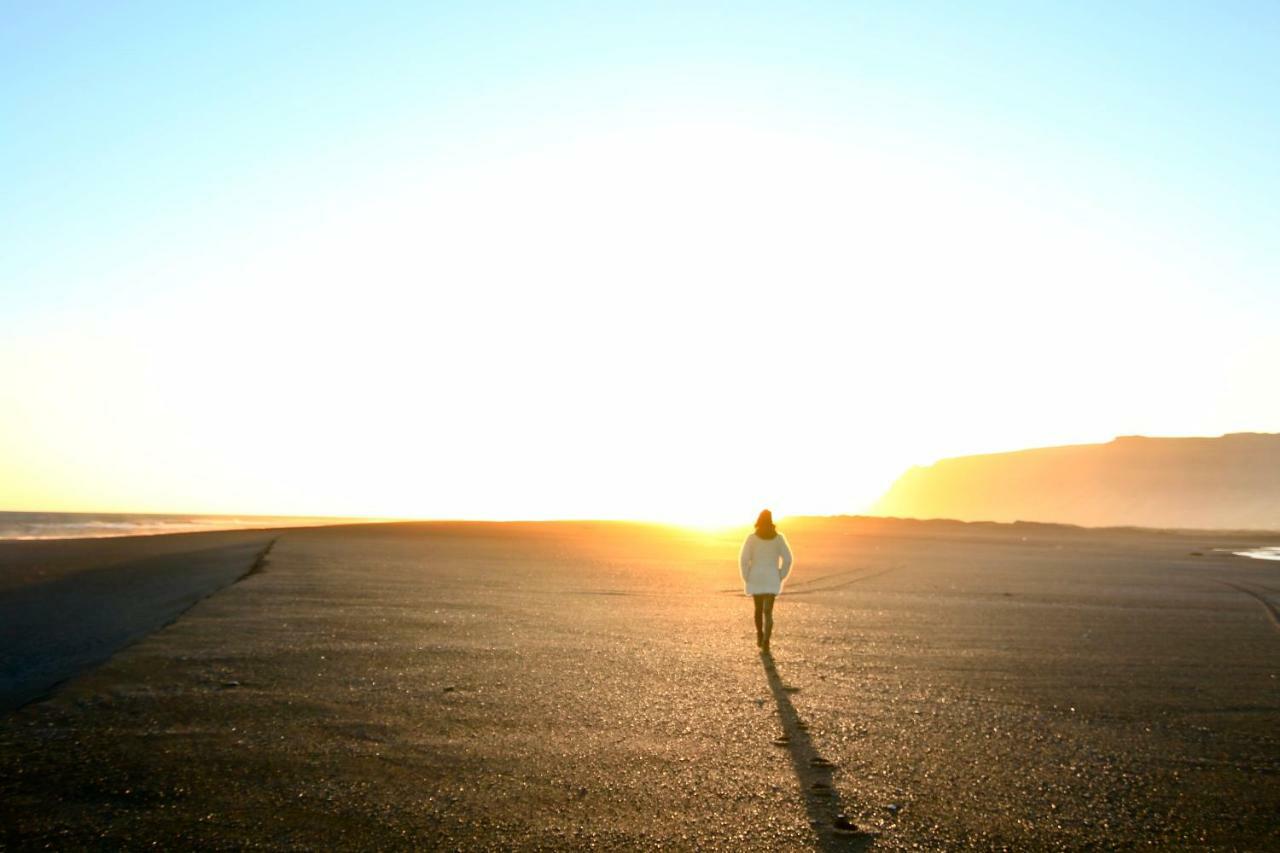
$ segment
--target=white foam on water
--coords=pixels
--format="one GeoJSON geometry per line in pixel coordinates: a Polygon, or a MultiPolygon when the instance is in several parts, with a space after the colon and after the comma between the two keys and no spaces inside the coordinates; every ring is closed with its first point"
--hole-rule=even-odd
{"type": "Polygon", "coordinates": [[[1280,546],[1268,546],[1242,551],[1232,551],[1234,555],[1258,559],[1280,561],[1280,546]]]}
{"type": "Polygon", "coordinates": [[[307,517],[126,514],[0,512],[0,540],[31,540],[81,538],[95,538],[187,532],[278,527],[312,526],[365,520],[307,517]]]}

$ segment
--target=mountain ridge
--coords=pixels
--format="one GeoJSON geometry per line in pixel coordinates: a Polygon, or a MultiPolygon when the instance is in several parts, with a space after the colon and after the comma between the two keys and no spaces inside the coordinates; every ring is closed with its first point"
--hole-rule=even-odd
{"type": "Polygon", "coordinates": [[[1126,435],[1101,444],[1077,444],[955,457],[908,469],[872,508],[873,514],[885,516],[1007,522],[1022,521],[1073,524],[1091,527],[1131,526],[1151,528],[1222,530],[1280,530],[1280,434],[1249,432],[1212,437],[1157,437],[1126,435]]]}

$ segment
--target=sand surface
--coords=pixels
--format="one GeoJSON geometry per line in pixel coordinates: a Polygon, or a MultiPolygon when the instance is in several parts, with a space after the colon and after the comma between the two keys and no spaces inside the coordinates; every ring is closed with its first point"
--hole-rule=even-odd
{"type": "Polygon", "coordinates": [[[248,573],[275,535],[233,533],[132,537],[125,539],[80,539],[51,542],[0,542],[0,714],[9,711],[44,694],[64,680],[108,659],[113,653],[177,618],[196,602],[248,573]]]}
{"type": "Polygon", "coordinates": [[[0,717],[0,847],[420,848],[952,849],[1125,847],[1263,849],[1280,847],[1280,565],[1212,550],[1268,544],[1265,539],[995,526],[835,520],[782,525],[798,555],[794,581],[778,603],[773,660],[760,658],[734,564],[740,534],[716,536],[670,529],[608,524],[401,524],[283,531],[261,571],[225,588],[45,700],[0,717]],[[862,828],[858,835],[835,834],[838,812],[862,828]]]}

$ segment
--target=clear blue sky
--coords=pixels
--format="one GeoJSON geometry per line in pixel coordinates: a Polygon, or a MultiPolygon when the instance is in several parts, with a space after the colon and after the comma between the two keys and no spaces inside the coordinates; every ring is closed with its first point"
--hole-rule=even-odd
{"type": "MultiPolygon", "coordinates": [[[[440,476],[453,491],[487,458],[475,434],[499,442],[520,366],[534,364],[550,405],[540,418],[565,433],[587,418],[624,445],[658,445],[623,477],[655,472],[652,502],[608,499],[596,460],[569,477],[577,494],[604,491],[601,513],[654,513],[675,465],[709,458],[706,476],[725,478],[752,434],[722,442],[752,373],[792,389],[792,420],[771,437],[811,468],[850,445],[894,441],[894,453],[851,455],[866,477],[845,504],[810,480],[775,484],[797,509],[858,509],[896,468],[942,455],[1145,431],[1165,434],[1280,429],[1280,405],[1267,385],[1280,361],[1274,326],[1280,311],[1280,14],[1278,3],[370,3],[0,3],[0,294],[1,377],[17,402],[0,416],[9,479],[48,478],[48,490],[0,492],[0,504],[358,513],[359,501],[315,500],[317,484],[274,490],[234,464],[250,444],[286,456],[294,437],[333,422],[312,398],[333,388],[319,383],[289,399],[302,374],[391,377],[359,403],[390,421],[422,420],[399,448],[443,443],[472,463],[440,476]],[[213,471],[191,463],[232,428],[174,383],[198,384],[217,400],[276,407],[278,429],[240,435],[213,471]],[[433,433],[430,415],[387,399],[445,368],[462,373],[458,394],[483,386],[491,393],[440,407],[474,428],[433,433]],[[775,298],[790,324],[763,354],[738,336],[731,278],[769,269],[741,298],[775,298]],[[660,387],[674,392],[681,417],[706,425],[689,439],[626,412],[666,404],[660,387]],[[627,378],[628,394],[601,392],[583,362],[627,378]],[[1001,356],[1014,363],[1026,410],[1010,411],[1001,356]],[[737,224],[692,246],[685,237],[709,218],[737,224]],[[777,246],[796,266],[768,254],[769,235],[794,228],[777,246]],[[917,424],[945,408],[953,432],[917,424]],[[95,444],[90,425],[105,418],[118,430],[95,444]],[[658,300],[669,309],[637,317],[628,306],[658,300]],[[519,317],[494,320],[483,312],[514,305],[519,317]],[[608,399],[606,415],[589,401],[591,386],[608,399]],[[847,348],[831,317],[849,316],[847,348]],[[530,322],[557,342],[544,353],[530,322]],[[647,358],[654,347],[680,358],[647,358]]],[[[496,514],[590,513],[591,506],[566,499],[541,505],[535,488],[492,510],[496,514]]],[[[380,442],[346,420],[316,444],[332,453],[380,442]]],[[[547,476],[520,460],[538,448],[518,444],[503,470],[519,481],[547,476]]],[[[345,490],[387,491],[351,462],[345,490]]],[[[560,444],[547,433],[539,446],[572,457],[579,438],[560,444]]],[[[422,502],[422,513],[449,514],[444,500],[422,502]]],[[[457,514],[486,513],[480,494],[457,514]]]]}

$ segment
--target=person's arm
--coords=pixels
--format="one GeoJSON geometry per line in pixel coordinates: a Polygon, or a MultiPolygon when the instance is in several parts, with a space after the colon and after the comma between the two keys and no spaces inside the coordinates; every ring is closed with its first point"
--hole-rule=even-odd
{"type": "Polygon", "coordinates": [[[779,571],[779,575],[780,579],[785,579],[788,575],[791,569],[793,562],[793,556],[785,537],[780,532],[778,536],[780,540],[781,564],[779,571]]]}
{"type": "Polygon", "coordinates": [[[748,580],[750,570],[754,556],[753,537],[749,535],[744,541],[740,554],[739,562],[741,575],[744,582],[748,580]]]}

